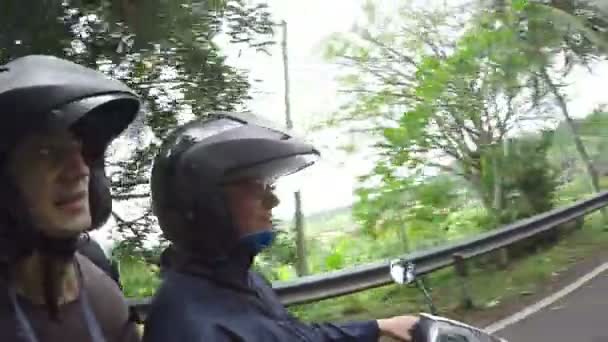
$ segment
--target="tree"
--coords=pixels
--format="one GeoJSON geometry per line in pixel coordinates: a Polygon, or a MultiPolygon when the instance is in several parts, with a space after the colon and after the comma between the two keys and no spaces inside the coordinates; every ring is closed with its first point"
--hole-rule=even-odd
{"type": "Polygon", "coordinates": [[[135,202],[135,214],[113,213],[120,234],[127,239],[125,243],[137,249],[143,247],[146,239],[153,231],[155,222],[148,207],[149,191],[147,184],[151,164],[159,142],[187,114],[199,116],[214,110],[232,110],[240,107],[248,97],[249,85],[246,72],[228,66],[214,39],[224,32],[229,36],[232,43],[263,50],[271,42],[272,28],[267,8],[262,5],[249,5],[243,0],[221,1],[185,0],[181,1],[99,0],[46,1],[35,8],[24,7],[18,0],[4,2],[0,21],[0,63],[26,54],[41,53],[61,56],[102,71],[125,82],[141,95],[144,103],[144,113],[128,136],[134,146],[125,160],[113,160],[108,164],[114,200],[135,202]]]}
{"type": "Polygon", "coordinates": [[[338,112],[333,115],[325,124],[333,126],[340,124],[355,127],[355,131],[382,135],[382,127],[393,124],[397,124],[404,109],[420,99],[411,90],[417,83],[415,74],[423,61],[421,57],[428,53],[438,58],[445,58],[455,44],[455,38],[448,34],[462,24],[461,18],[454,18],[455,11],[446,10],[429,11],[406,5],[399,6],[396,13],[384,13],[387,9],[377,6],[374,1],[367,1],[364,7],[365,17],[362,22],[355,24],[350,33],[333,35],[326,41],[325,58],[342,67],[343,73],[339,80],[343,87],[340,91],[346,101],[338,112]]]}
{"type": "MultiPolygon", "coordinates": [[[[459,227],[452,217],[468,206],[467,184],[463,184],[457,177],[446,174],[422,177],[395,177],[391,168],[378,165],[371,177],[384,177],[379,186],[378,181],[363,185],[357,190],[358,200],[354,207],[354,215],[368,234],[376,236],[392,231],[397,231],[404,244],[404,253],[422,242],[445,242],[454,230],[471,231],[471,227],[459,227]]],[[[508,139],[505,146],[499,146],[503,153],[498,153],[500,166],[503,171],[501,185],[504,198],[504,208],[499,217],[483,216],[474,218],[477,222],[466,221],[468,225],[473,225],[484,230],[493,228],[496,224],[510,222],[544,212],[553,208],[553,197],[558,184],[556,168],[550,165],[547,151],[553,141],[553,133],[548,131],[541,134],[531,134],[516,138],[508,139]]],[[[369,175],[363,179],[369,180],[369,175]]]]}
{"type": "MultiPolygon", "coordinates": [[[[401,90],[401,98],[408,107],[403,114],[397,116],[399,127],[383,127],[386,144],[382,147],[395,165],[415,168],[421,166],[434,166],[444,170],[462,175],[474,185],[488,208],[500,207],[498,192],[483,185],[484,170],[489,169],[494,162],[493,146],[499,145],[505,137],[522,120],[528,119],[526,105],[531,96],[523,91],[524,85],[515,76],[511,66],[495,71],[496,65],[490,62],[487,53],[491,54],[514,66],[523,62],[514,54],[509,52],[509,40],[513,40],[512,33],[508,28],[498,29],[484,27],[467,32],[450,53],[435,49],[418,55],[415,72],[406,77],[401,86],[410,88],[401,90]],[[456,168],[449,164],[430,161],[445,157],[457,161],[456,168]],[[504,43],[502,47],[490,49],[494,39],[501,39],[504,43]]],[[[368,103],[368,97],[359,97],[358,103],[368,103]]],[[[387,44],[382,50],[393,49],[397,44],[387,44]]],[[[378,96],[382,96],[383,92],[377,92],[378,96]]]]}
{"type": "Polygon", "coordinates": [[[553,0],[546,4],[520,0],[491,2],[491,15],[495,21],[518,29],[519,44],[518,48],[530,62],[529,68],[521,73],[531,78],[536,91],[544,92],[539,97],[551,94],[573,137],[578,154],[585,165],[594,191],[600,191],[598,175],[587,151],[577,131],[568,108],[567,98],[562,90],[561,79],[569,74],[575,66],[586,66],[590,71],[594,63],[608,51],[608,22],[592,1],[553,0]]]}
{"type": "MultiPolygon", "coordinates": [[[[608,37],[606,30],[608,23],[599,13],[597,8],[588,2],[560,1],[552,1],[548,4],[544,4],[519,0],[514,0],[509,3],[493,2],[494,10],[491,15],[496,22],[519,29],[517,49],[530,61],[527,68],[519,71],[521,77],[528,77],[534,86],[536,99],[550,95],[557,107],[570,131],[578,154],[586,168],[593,190],[598,193],[600,189],[598,172],[578,132],[569,110],[567,98],[562,89],[563,78],[569,74],[576,65],[584,66],[591,70],[594,63],[605,55],[608,50],[608,37]],[[563,57],[563,67],[561,61],[557,57],[563,57]]],[[[608,221],[608,212],[602,209],[603,218],[608,221]]]]}
{"type": "MultiPolygon", "coordinates": [[[[380,132],[379,151],[384,157],[373,172],[380,180],[380,191],[374,193],[374,201],[394,197],[389,201],[397,202],[409,185],[399,174],[420,172],[432,167],[463,177],[477,193],[485,208],[498,220],[504,220],[515,184],[523,180],[512,179],[507,167],[514,154],[508,154],[507,137],[514,135],[523,123],[531,123],[541,127],[549,125],[554,117],[546,112],[552,108],[546,98],[549,90],[535,87],[537,79],[521,76],[531,63],[520,49],[519,26],[497,23],[497,16],[513,22],[517,17],[517,13],[470,15],[459,36],[446,41],[441,30],[454,25],[447,20],[454,11],[442,9],[432,12],[408,9],[399,12],[411,26],[394,29],[383,20],[375,26],[372,19],[365,28],[357,27],[351,36],[334,38],[329,45],[329,55],[339,62],[346,62],[351,71],[344,80],[352,99],[337,116],[335,122],[366,122],[373,132],[380,132]]],[[[550,202],[552,187],[549,175],[540,175],[548,177],[545,204],[550,202]]],[[[385,211],[380,205],[379,212],[371,212],[377,217],[385,211]]],[[[373,14],[373,6],[369,2],[367,12],[373,14]]],[[[541,149],[539,159],[545,158],[541,149]]]]}
{"type": "Polygon", "coordinates": [[[501,166],[505,168],[506,180],[504,185],[505,191],[505,199],[510,203],[505,206],[508,210],[504,213],[501,222],[510,222],[545,212],[553,209],[554,195],[558,185],[558,173],[555,167],[551,165],[548,156],[548,151],[553,142],[553,131],[548,130],[535,134],[524,135],[514,139],[510,139],[504,156],[505,159],[501,166]]]}
{"type": "MultiPolygon", "coordinates": [[[[590,157],[593,162],[594,167],[601,176],[607,175],[608,169],[608,156],[604,153],[608,147],[608,140],[606,137],[608,130],[608,115],[605,105],[600,105],[584,118],[580,119],[574,121],[578,134],[589,152],[590,157]]],[[[563,150],[573,145],[571,141],[571,134],[565,137],[562,136],[559,147],[563,150]],[[568,144],[570,146],[563,146],[568,144]]],[[[570,132],[564,122],[557,130],[561,131],[570,132]]],[[[553,159],[560,159],[556,157],[553,159]]]]}
{"type": "MultiPolygon", "coordinates": [[[[375,238],[395,232],[401,242],[402,250],[397,251],[403,253],[408,252],[418,247],[421,242],[426,243],[444,241],[446,236],[444,224],[450,214],[461,208],[463,204],[459,199],[461,194],[458,187],[458,182],[452,177],[440,176],[417,180],[416,177],[394,177],[387,167],[384,179],[380,186],[376,184],[363,185],[355,191],[359,199],[353,208],[354,217],[361,225],[365,233],[375,238]]],[[[381,166],[377,166],[376,171],[380,171],[381,166]]]]}
{"type": "Polygon", "coordinates": [[[605,47],[608,40],[608,21],[605,16],[608,12],[608,8],[603,0],[549,0],[545,1],[513,0],[482,0],[479,7],[483,11],[489,10],[493,13],[509,12],[513,8],[524,11],[521,19],[525,20],[529,18],[544,18],[543,27],[555,26],[548,32],[551,37],[548,41],[556,42],[556,38],[564,44],[563,48],[579,55],[597,52],[598,45],[605,47]]]}

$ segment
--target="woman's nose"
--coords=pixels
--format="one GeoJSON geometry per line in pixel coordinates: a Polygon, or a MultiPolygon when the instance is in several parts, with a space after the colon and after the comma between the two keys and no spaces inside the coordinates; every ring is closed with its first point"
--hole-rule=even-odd
{"type": "Polygon", "coordinates": [[[264,201],[263,205],[264,203],[265,208],[270,209],[272,209],[279,205],[280,201],[273,191],[269,189],[265,192],[264,201]]]}

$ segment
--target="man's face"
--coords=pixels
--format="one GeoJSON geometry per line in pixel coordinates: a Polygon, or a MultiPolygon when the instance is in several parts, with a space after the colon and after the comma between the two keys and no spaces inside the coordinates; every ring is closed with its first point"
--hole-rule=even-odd
{"type": "Polygon", "coordinates": [[[51,236],[60,237],[70,237],[86,230],[91,226],[91,220],[88,191],[89,185],[89,169],[82,155],[82,145],[68,130],[31,135],[25,138],[12,153],[9,164],[10,172],[27,205],[36,227],[51,236]]]}
{"type": "Polygon", "coordinates": [[[273,192],[273,188],[262,181],[256,180],[247,180],[225,186],[230,209],[240,233],[242,236],[257,232],[266,230],[272,227],[272,209],[278,205],[279,201],[273,192]]]}

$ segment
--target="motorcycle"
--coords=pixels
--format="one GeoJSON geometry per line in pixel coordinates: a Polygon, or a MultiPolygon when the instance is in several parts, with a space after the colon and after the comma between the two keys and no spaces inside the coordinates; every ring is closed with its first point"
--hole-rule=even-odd
{"type": "Polygon", "coordinates": [[[406,285],[415,284],[416,287],[421,290],[428,305],[431,313],[419,313],[420,318],[412,334],[414,342],[508,342],[507,340],[488,333],[480,329],[461,322],[443,317],[438,315],[430,294],[425,285],[423,280],[417,277],[415,265],[413,262],[403,259],[397,259],[390,262],[390,274],[394,282],[401,285],[406,285]]]}

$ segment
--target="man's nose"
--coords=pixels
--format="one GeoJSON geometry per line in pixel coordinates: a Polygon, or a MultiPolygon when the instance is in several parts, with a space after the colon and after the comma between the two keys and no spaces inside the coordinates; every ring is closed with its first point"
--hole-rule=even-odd
{"type": "Polygon", "coordinates": [[[70,151],[65,160],[65,172],[66,178],[72,180],[76,180],[87,177],[89,176],[90,170],[88,165],[86,162],[81,149],[75,149],[70,151]]]}

